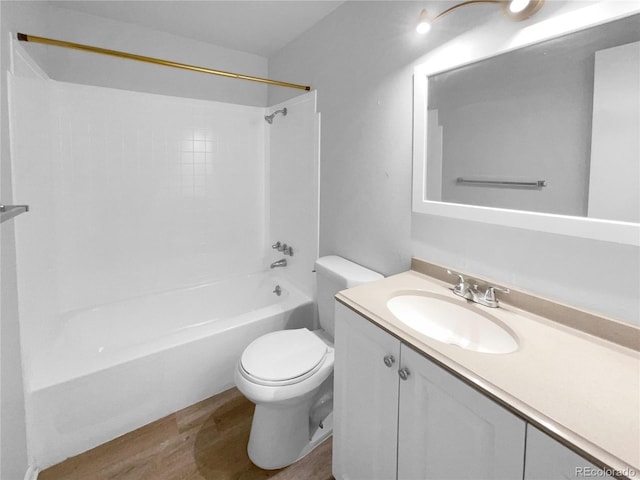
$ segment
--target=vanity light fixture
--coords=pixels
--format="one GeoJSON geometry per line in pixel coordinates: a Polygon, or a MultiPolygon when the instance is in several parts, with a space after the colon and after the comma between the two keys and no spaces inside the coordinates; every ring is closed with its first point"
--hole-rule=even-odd
{"type": "Polygon", "coordinates": [[[445,10],[431,19],[428,14],[426,9],[422,9],[420,13],[418,24],[416,28],[417,33],[421,34],[425,34],[430,31],[432,23],[451,12],[460,8],[471,5],[485,3],[494,3],[502,5],[503,12],[506,17],[512,20],[517,21],[525,20],[537,12],[542,6],[545,0],[470,0],[455,5],[445,10]]]}

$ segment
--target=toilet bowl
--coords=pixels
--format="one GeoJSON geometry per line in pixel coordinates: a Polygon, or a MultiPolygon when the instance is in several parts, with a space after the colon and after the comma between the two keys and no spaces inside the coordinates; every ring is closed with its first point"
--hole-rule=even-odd
{"type": "Polygon", "coordinates": [[[338,291],[381,278],[381,275],[338,256],[326,256],[316,260],[318,306],[320,329],[312,331],[306,328],[271,332],[260,337],[247,346],[237,364],[235,372],[235,382],[238,389],[256,406],[253,418],[248,448],[249,457],[254,464],[264,469],[279,469],[291,464],[305,456],[330,435],[333,429],[333,369],[334,365],[333,330],[334,296],[338,291]]]}

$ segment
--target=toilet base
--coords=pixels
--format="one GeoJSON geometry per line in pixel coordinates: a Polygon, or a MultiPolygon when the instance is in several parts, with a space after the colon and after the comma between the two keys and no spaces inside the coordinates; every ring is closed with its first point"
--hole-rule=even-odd
{"type": "Polygon", "coordinates": [[[308,440],[303,444],[283,441],[273,438],[267,441],[259,434],[260,429],[254,430],[253,425],[248,447],[248,454],[251,461],[257,466],[266,470],[271,470],[280,469],[290,465],[300,460],[310,453],[325,440],[331,436],[333,432],[333,413],[330,413],[322,422],[324,428],[318,428],[310,440],[308,440]],[[255,436],[254,432],[259,432],[255,436]]]}
{"type": "Polygon", "coordinates": [[[331,435],[333,431],[332,391],[325,391],[323,396],[312,395],[300,402],[285,405],[263,404],[256,405],[251,430],[247,451],[250,459],[256,466],[268,470],[283,468],[301,459],[331,435]]]}

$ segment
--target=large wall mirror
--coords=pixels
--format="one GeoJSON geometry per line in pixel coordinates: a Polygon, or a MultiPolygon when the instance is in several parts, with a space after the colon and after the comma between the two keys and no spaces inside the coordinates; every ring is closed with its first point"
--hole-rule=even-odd
{"type": "Polygon", "coordinates": [[[414,211],[636,245],[640,245],[640,13],[611,11],[611,18],[588,16],[570,33],[548,30],[524,46],[483,59],[467,58],[461,62],[434,62],[417,68],[414,80],[414,211]]]}

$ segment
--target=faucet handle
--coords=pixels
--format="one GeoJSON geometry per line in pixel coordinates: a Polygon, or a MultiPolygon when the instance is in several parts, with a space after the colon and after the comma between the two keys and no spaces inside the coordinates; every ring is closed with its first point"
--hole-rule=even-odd
{"type": "Polygon", "coordinates": [[[484,299],[486,302],[493,303],[497,304],[498,302],[495,296],[495,290],[497,290],[504,293],[510,293],[510,289],[494,286],[489,285],[486,290],[485,294],[484,295],[484,299]]]}
{"type": "Polygon", "coordinates": [[[467,286],[466,281],[463,276],[459,273],[451,271],[452,270],[447,270],[447,274],[454,275],[458,277],[458,282],[455,286],[454,288],[454,292],[462,293],[466,290],[467,286]]]}
{"type": "Polygon", "coordinates": [[[272,245],[272,249],[276,249],[280,250],[281,244],[280,240],[279,242],[278,240],[276,243],[272,245]]]}
{"type": "Polygon", "coordinates": [[[281,252],[286,251],[288,247],[286,243],[283,243],[277,247],[277,250],[281,252]]]}

